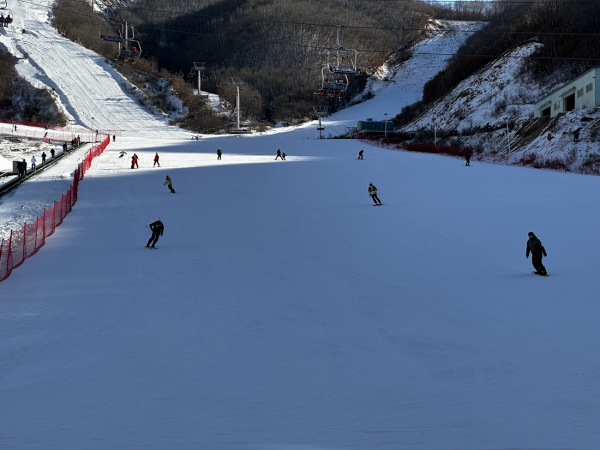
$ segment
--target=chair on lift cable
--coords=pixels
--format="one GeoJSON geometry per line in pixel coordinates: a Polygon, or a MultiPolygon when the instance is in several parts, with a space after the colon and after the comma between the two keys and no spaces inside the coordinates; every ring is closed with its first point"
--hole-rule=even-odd
{"type": "Polygon", "coordinates": [[[12,11],[9,9],[0,8],[0,26],[3,27],[7,27],[13,22],[12,11]],[[4,11],[8,12],[6,16],[4,16],[4,11]]]}

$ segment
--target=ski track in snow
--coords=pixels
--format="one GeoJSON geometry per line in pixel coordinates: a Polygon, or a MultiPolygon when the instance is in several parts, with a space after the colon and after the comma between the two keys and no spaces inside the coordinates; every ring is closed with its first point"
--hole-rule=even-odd
{"type": "MultiPolygon", "coordinates": [[[[495,449],[594,450],[600,440],[600,384],[598,307],[594,257],[600,249],[595,234],[600,222],[596,208],[599,178],[476,163],[468,169],[455,158],[378,149],[348,140],[305,140],[317,136],[314,123],[297,129],[278,129],[266,136],[206,137],[199,141],[177,140],[186,134],[148,115],[118,88],[117,75],[91,76],[105,67],[97,57],[53,34],[34,6],[22,6],[22,18],[35,34],[14,37],[18,49],[40,45],[30,52],[34,66],[54,80],[66,108],[87,125],[91,116],[99,119],[96,127],[129,131],[95,160],[80,186],[79,201],[41,251],[18,268],[0,286],[0,448],[30,450],[54,448],[63,450],[145,448],[272,450],[349,448],[403,450],[495,449]],[[527,231],[535,230],[548,250],[549,279],[533,276],[524,254],[527,231]],[[159,215],[166,224],[156,252],[144,249],[149,224],[159,215]],[[78,78],[47,67],[54,47],[42,44],[48,40],[66,49],[53,55],[72,72],[83,67],[78,78]],[[378,186],[383,207],[373,208],[366,189],[371,180],[378,186]],[[85,100],[79,80],[96,83],[85,100]],[[133,151],[140,156],[140,169],[129,169],[133,151]],[[277,147],[288,153],[288,161],[274,161],[277,147]],[[174,180],[175,196],[163,184],[167,174],[174,180]],[[161,155],[161,168],[151,167],[155,151],[161,155]],[[365,161],[355,161],[359,148],[365,148],[365,161]],[[216,147],[223,148],[223,161],[216,161],[216,147]]],[[[376,98],[335,115],[349,124],[366,117],[390,116],[409,103],[448,58],[429,58],[420,71],[416,56],[391,77],[395,81],[378,83],[376,98]]],[[[72,155],[35,182],[28,182],[3,201],[2,207],[46,200],[42,194],[68,179],[82,154],[72,155]]],[[[422,51],[453,52],[465,35],[448,33],[419,44],[422,51]]],[[[329,133],[336,134],[337,123],[328,118],[329,133]]]]}
{"type": "Polygon", "coordinates": [[[7,36],[0,41],[5,43],[7,37],[12,44],[5,44],[9,49],[13,48],[22,54],[26,52],[30,58],[25,64],[33,67],[24,69],[23,75],[31,80],[31,73],[35,73],[35,78],[50,88],[55,88],[68,112],[78,123],[93,129],[120,130],[126,135],[181,139],[191,134],[169,126],[165,117],[158,118],[139,106],[132,97],[125,93],[121,85],[127,82],[98,55],[61,36],[56,30],[49,25],[49,7],[23,3],[13,8],[16,25],[2,30],[7,36]],[[25,29],[27,33],[21,33],[21,29],[25,29]]]}

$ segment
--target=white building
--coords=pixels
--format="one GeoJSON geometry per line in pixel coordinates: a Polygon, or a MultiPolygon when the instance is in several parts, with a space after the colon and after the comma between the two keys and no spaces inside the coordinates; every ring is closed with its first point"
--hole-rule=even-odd
{"type": "Polygon", "coordinates": [[[534,112],[534,117],[541,117],[545,116],[554,117],[560,113],[570,111],[576,109],[591,108],[600,106],[600,65],[590,69],[586,72],[565,85],[539,100],[535,103],[534,112]]]}

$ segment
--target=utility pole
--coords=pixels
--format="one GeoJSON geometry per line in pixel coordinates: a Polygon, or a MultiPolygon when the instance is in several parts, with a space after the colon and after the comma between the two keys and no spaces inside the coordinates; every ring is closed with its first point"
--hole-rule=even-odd
{"type": "Polygon", "coordinates": [[[240,86],[244,85],[243,79],[241,78],[236,77],[232,77],[232,83],[237,86],[236,87],[237,91],[236,99],[237,121],[237,129],[240,130],[240,86]]]}
{"type": "Polygon", "coordinates": [[[384,113],[385,118],[384,135],[384,139],[388,138],[387,137],[387,113],[384,113]]]}
{"type": "Polygon", "coordinates": [[[507,132],[508,148],[508,152],[507,165],[509,165],[510,161],[510,151],[511,153],[510,144],[509,126],[509,124],[508,119],[506,123],[507,125],[507,132]]]}
{"type": "Polygon", "coordinates": [[[193,66],[191,70],[196,70],[198,73],[198,96],[201,96],[201,80],[204,74],[205,68],[206,70],[205,63],[206,62],[193,62],[193,66]]]}

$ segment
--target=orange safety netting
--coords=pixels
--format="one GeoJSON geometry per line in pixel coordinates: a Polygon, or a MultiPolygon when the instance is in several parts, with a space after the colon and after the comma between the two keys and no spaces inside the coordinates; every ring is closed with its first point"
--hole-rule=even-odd
{"type": "Polygon", "coordinates": [[[35,254],[45,243],[45,239],[53,234],[56,227],[60,225],[65,217],[71,210],[77,199],[79,181],[83,179],[85,172],[90,168],[92,160],[103,152],[111,140],[108,135],[100,145],[93,146],[75,171],[73,183],[69,189],[59,201],[55,201],[52,207],[44,209],[43,216],[38,218],[34,223],[24,225],[22,229],[11,232],[9,239],[4,239],[0,245],[0,281],[6,280],[11,273],[13,269],[21,265],[25,259],[35,254]]]}

